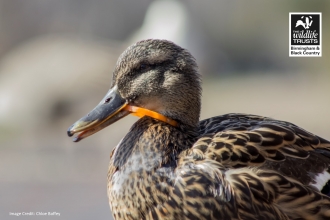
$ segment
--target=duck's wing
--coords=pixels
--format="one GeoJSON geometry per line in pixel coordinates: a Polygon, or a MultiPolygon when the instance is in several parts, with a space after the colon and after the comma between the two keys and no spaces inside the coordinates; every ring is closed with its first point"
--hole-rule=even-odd
{"type": "Polygon", "coordinates": [[[228,213],[237,212],[237,218],[248,219],[330,219],[330,197],[322,194],[317,186],[325,185],[330,177],[328,171],[330,164],[329,152],[330,146],[329,142],[300,128],[293,124],[264,117],[242,114],[229,114],[200,121],[200,137],[186,154],[181,156],[179,163],[180,167],[177,171],[180,177],[181,184],[187,200],[191,202],[192,206],[186,205],[192,210],[198,206],[204,206],[211,200],[202,200],[206,197],[193,198],[197,195],[204,195],[213,194],[214,198],[213,202],[218,203],[218,198],[230,202],[230,207],[226,202],[228,213]]]}
{"type": "MultiPolygon", "coordinates": [[[[294,158],[304,160],[308,159],[313,151],[313,156],[318,155],[321,159],[319,164],[314,164],[315,166],[319,165],[324,169],[330,165],[330,142],[307,131],[291,123],[254,115],[240,114],[228,114],[207,119],[200,122],[200,137],[193,147],[192,150],[200,150],[204,156],[217,161],[226,167],[231,168],[258,166],[263,164],[267,161],[281,162],[294,158]]],[[[296,168],[301,170],[301,167],[296,168]]]]}

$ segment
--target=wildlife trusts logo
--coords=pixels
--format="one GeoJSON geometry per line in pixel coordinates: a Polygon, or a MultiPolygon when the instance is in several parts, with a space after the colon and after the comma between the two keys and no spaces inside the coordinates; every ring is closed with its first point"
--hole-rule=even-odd
{"type": "Polygon", "coordinates": [[[289,22],[290,26],[289,31],[289,57],[321,57],[322,55],[321,45],[322,37],[321,35],[322,31],[322,14],[320,13],[294,12],[296,13],[289,13],[289,22]]]}

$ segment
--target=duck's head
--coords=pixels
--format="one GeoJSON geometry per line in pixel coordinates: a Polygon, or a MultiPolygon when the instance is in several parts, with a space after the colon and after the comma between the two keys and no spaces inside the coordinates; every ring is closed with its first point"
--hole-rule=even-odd
{"type": "Polygon", "coordinates": [[[122,53],[118,60],[113,73],[113,82],[111,88],[101,101],[90,113],[83,117],[71,126],[68,130],[68,135],[71,136],[75,133],[80,133],[73,141],[78,141],[100,130],[131,113],[141,117],[146,115],[165,122],[173,126],[190,129],[196,128],[199,122],[201,89],[200,84],[200,78],[195,60],[191,54],[186,50],[169,41],[152,39],[138,42],[131,46],[122,53]]]}

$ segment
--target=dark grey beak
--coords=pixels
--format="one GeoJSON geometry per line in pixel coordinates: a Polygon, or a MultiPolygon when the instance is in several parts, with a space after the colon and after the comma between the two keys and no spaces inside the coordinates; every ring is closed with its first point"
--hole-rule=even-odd
{"type": "Polygon", "coordinates": [[[113,86],[97,106],[89,113],[85,116],[80,119],[71,126],[69,128],[67,132],[68,136],[72,136],[76,133],[81,133],[74,139],[75,143],[99,131],[120,119],[131,113],[123,109],[127,104],[126,100],[122,98],[118,91],[117,86],[113,86]]]}

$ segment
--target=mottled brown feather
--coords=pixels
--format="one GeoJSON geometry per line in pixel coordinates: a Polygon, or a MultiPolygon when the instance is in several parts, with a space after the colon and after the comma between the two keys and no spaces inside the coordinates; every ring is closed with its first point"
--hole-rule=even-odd
{"type": "Polygon", "coordinates": [[[330,150],[330,143],[323,139],[306,131],[295,125],[287,122],[275,120],[270,118],[253,115],[241,114],[228,114],[204,120],[200,122],[200,129],[201,137],[194,145],[192,149],[197,149],[202,151],[205,156],[217,161],[226,167],[233,168],[248,166],[254,166],[263,164],[266,160],[271,161],[284,161],[286,157],[305,159],[309,157],[309,152],[318,149],[330,150]]]}
{"type": "MultiPolygon", "coordinates": [[[[329,149],[329,142],[324,141],[316,141],[318,137],[292,124],[263,117],[239,114],[231,114],[200,121],[199,134],[197,139],[171,126],[147,117],[140,120],[135,124],[111,158],[108,189],[110,205],[116,219],[307,219],[325,219],[330,218],[330,198],[322,194],[317,190],[309,185],[308,181],[300,181],[302,167],[291,165],[292,159],[301,161],[302,165],[310,159],[310,153],[316,154],[315,149],[329,149]],[[126,152],[135,152],[136,155],[130,154],[130,159],[122,167],[115,169],[116,157],[125,161],[125,157],[119,157],[121,149],[126,152]],[[114,171],[124,179],[120,191],[114,190],[114,171]],[[283,168],[290,166],[291,172],[289,176],[280,166],[273,170],[274,164],[282,164],[283,168]],[[232,130],[230,126],[244,128],[239,130],[232,130]],[[299,136],[304,132],[304,140],[299,136]],[[141,167],[135,170],[130,166],[141,167]],[[127,169],[129,175],[123,176],[127,169]],[[282,151],[283,147],[290,150],[282,151]],[[299,145],[294,144],[299,140],[299,145]],[[131,159],[138,163],[134,164],[131,159]]],[[[324,157],[324,161],[328,167],[330,163],[329,158],[324,157]]],[[[314,170],[304,170],[305,174],[314,170]]],[[[118,164],[124,163],[117,160],[118,164]]]]}

